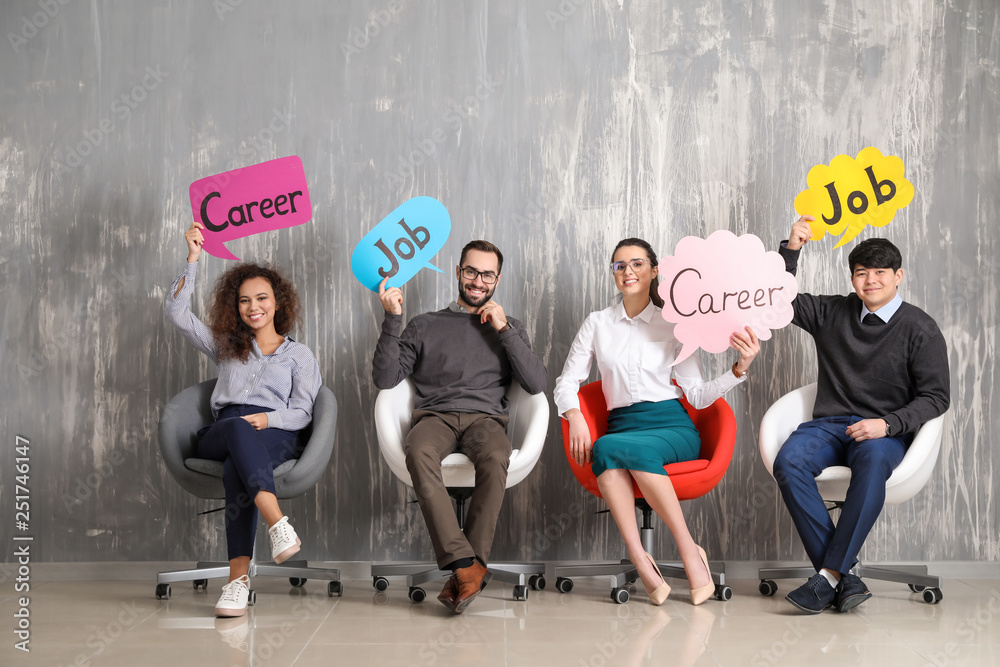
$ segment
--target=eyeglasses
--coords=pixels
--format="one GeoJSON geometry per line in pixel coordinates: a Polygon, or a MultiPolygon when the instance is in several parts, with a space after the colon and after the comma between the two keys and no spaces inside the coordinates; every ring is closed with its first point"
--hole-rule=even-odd
{"type": "Polygon", "coordinates": [[[638,258],[634,258],[627,262],[623,261],[612,262],[610,266],[613,272],[617,274],[623,272],[626,266],[632,267],[633,272],[637,273],[642,270],[644,264],[651,263],[648,259],[638,258]]]}
{"type": "Polygon", "coordinates": [[[498,279],[498,275],[491,271],[479,271],[471,267],[463,267],[461,270],[464,278],[473,282],[477,277],[481,276],[483,283],[492,285],[496,283],[498,279]]]}

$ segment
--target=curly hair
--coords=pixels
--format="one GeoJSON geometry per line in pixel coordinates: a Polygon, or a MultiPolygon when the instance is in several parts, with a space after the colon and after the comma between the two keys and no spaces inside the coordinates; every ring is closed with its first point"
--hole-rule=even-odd
{"type": "Polygon", "coordinates": [[[269,264],[263,266],[250,262],[238,264],[225,272],[216,280],[210,305],[209,325],[217,345],[219,360],[237,359],[243,362],[248,361],[254,338],[251,328],[241,318],[239,312],[239,289],[247,280],[260,277],[268,281],[274,293],[276,308],[274,315],[274,327],[278,334],[285,335],[300,323],[301,304],[294,286],[275,268],[269,264]]]}

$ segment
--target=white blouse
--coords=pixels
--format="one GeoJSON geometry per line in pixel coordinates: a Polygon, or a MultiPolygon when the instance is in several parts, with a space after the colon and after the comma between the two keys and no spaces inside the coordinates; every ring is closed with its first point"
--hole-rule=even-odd
{"type": "Polygon", "coordinates": [[[669,366],[683,348],[673,334],[674,324],[663,320],[660,308],[651,303],[634,319],[627,317],[623,303],[619,303],[604,310],[591,313],[584,322],[574,340],[554,391],[554,400],[561,417],[570,409],[579,407],[578,393],[580,384],[589,377],[592,361],[596,358],[602,382],[603,391],[609,410],[642,402],[653,402],[681,398],[682,392],[696,409],[708,407],[731,388],[743,382],[747,377],[736,378],[730,370],[710,382],[703,381],[700,362],[697,351],[673,367],[669,366]],[[671,374],[677,381],[679,388],[671,382],[671,374]]]}

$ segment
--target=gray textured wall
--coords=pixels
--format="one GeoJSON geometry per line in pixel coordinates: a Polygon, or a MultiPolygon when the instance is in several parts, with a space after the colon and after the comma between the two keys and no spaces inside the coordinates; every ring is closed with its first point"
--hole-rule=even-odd
{"type": "MultiPolygon", "coordinates": [[[[728,229],[778,243],[794,218],[792,202],[811,166],[871,144],[902,158],[918,194],[888,230],[906,257],[903,295],[935,316],[949,340],[954,402],[937,471],[921,496],[884,514],[862,555],[868,559],[991,560],[1000,557],[997,355],[998,143],[1000,16],[994,0],[797,1],[587,0],[328,2],[166,2],[68,2],[48,17],[36,0],[3,2],[0,53],[0,371],[2,540],[13,536],[14,435],[31,439],[32,530],[37,561],[184,559],[225,555],[220,516],[194,518],[194,512],[211,506],[180,492],[159,458],[154,429],[164,400],[215,371],[160,315],[164,291],[184,262],[183,230],[191,220],[187,185],[226,168],[294,154],[303,159],[315,210],[313,223],[229,244],[240,257],[278,262],[290,272],[307,303],[306,325],[299,338],[313,349],[342,409],[336,450],[325,480],[307,496],[286,504],[311,559],[354,560],[426,557],[431,549],[410,495],[381,462],[370,415],[375,397],[368,367],[382,313],[375,297],[352,279],[349,254],[370,227],[408,197],[430,194],[449,207],[454,232],[435,262],[450,268],[468,238],[492,238],[508,256],[498,300],[525,323],[554,383],[579,323],[614,297],[605,262],[614,243],[626,234],[644,236],[666,255],[682,236],[728,229]]],[[[804,554],[756,450],[756,425],[771,400],[815,377],[813,342],[790,328],[765,345],[751,381],[730,396],[741,430],[729,475],[712,494],[685,507],[693,531],[714,558],[801,558],[804,554]]],[[[534,474],[507,495],[494,556],[552,559],[621,555],[618,534],[569,475],[554,414],[546,450],[534,474]],[[560,517],[575,500],[586,502],[582,517],[560,517]]],[[[845,251],[826,241],[808,249],[799,277],[804,290],[846,292],[845,251]]],[[[407,315],[441,307],[455,295],[452,277],[424,271],[405,287],[407,315]]],[[[208,284],[227,262],[205,257],[195,308],[203,313],[208,284]]],[[[707,373],[722,372],[733,356],[703,356],[707,373]]],[[[663,529],[657,536],[664,557],[675,551],[663,529]]]]}

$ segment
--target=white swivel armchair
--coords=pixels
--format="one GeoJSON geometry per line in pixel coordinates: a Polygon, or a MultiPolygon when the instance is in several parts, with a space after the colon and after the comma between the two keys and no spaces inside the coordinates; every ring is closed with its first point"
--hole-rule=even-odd
{"type": "MultiPolygon", "coordinates": [[[[943,433],[944,414],[923,424],[916,434],[903,459],[886,483],[885,505],[899,504],[913,497],[927,482],[936,464],[943,433]]],[[[778,399],[766,412],[760,426],[759,444],[762,461],[773,477],[773,465],[778,452],[788,437],[801,423],[811,420],[817,391],[816,382],[795,390],[778,399]]],[[[907,584],[913,592],[921,593],[925,602],[935,604],[941,600],[940,577],[927,575],[927,566],[898,566],[892,569],[859,565],[855,571],[858,576],[907,584]]],[[[824,470],[816,479],[821,496],[835,510],[842,506],[851,478],[851,470],[845,466],[832,466],[824,470]]],[[[808,577],[816,572],[812,567],[793,567],[789,568],[761,568],[759,590],[762,595],[769,596],[776,594],[777,586],[772,579],[808,577]]]]}
{"type": "MultiPolygon", "coordinates": [[[[531,471],[540,457],[548,426],[549,406],[545,393],[530,395],[514,380],[505,392],[509,405],[507,435],[512,447],[506,483],[506,489],[520,483],[531,471]]],[[[394,388],[380,391],[375,402],[375,422],[380,450],[391,471],[408,486],[413,486],[405,464],[403,444],[410,429],[414,407],[414,386],[408,378],[394,388]]],[[[373,563],[371,569],[375,591],[384,591],[389,587],[388,576],[407,576],[410,601],[421,602],[427,594],[419,585],[452,575],[428,563],[373,563]]],[[[475,471],[472,463],[463,453],[452,453],[442,461],[442,476],[450,494],[456,501],[456,511],[460,526],[464,524],[464,508],[475,482],[475,471]]],[[[487,566],[495,578],[514,585],[514,600],[526,600],[529,587],[538,590],[544,588],[544,563],[491,563],[487,566]]]]}

